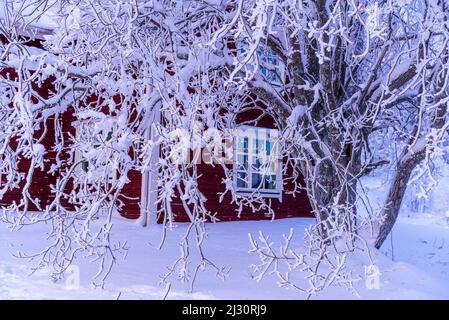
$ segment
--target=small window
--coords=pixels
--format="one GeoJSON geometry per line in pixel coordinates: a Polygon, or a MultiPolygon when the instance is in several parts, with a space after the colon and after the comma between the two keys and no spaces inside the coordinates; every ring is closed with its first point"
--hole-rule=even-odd
{"type": "MultiPolygon", "coordinates": [[[[257,49],[256,52],[259,65],[259,71],[262,76],[272,85],[277,86],[282,86],[285,81],[285,67],[282,61],[279,57],[276,52],[269,47],[261,44],[257,49]]],[[[240,55],[244,55],[246,53],[248,46],[247,42],[243,40],[239,40],[237,43],[238,51],[240,55]]]]}
{"type": "Polygon", "coordinates": [[[235,157],[234,166],[236,174],[236,184],[238,192],[244,194],[250,194],[256,191],[261,193],[264,196],[280,197],[282,189],[281,168],[281,162],[279,158],[278,137],[278,130],[274,130],[245,126],[239,128],[235,137],[235,157]]]}
{"type": "Polygon", "coordinates": [[[280,64],[279,59],[276,52],[269,48],[261,48],[257,50],[257,54],[259,58],[260,67],[260,71],[264,78],[269,82],[274,85],[278,85],[279,86],[283,84],[284,80],[284,67],[280,64]]]}

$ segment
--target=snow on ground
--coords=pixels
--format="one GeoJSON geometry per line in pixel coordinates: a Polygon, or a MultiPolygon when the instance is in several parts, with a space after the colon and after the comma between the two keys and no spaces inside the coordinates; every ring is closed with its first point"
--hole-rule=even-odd
{"type": "MultiPolygon", "coordinates": [[[[129,221],[117,218],[115,222],[115,235],[117,239],[127,239],[130,247],[126,260],[121,260],[106,283],[105,289],[94,289],[90,284],[96,265],[87,261],[78,262],[81,284],[76,290],[66,286],[64,282],[52,283],[45,271],[28,277],[30,263],[25,260],[15,258],[10,254],[24,249],[35,250],[41,249],[46,242],[42,240],[45,226],[36,226],[16,232],[10,232],[4,225],[0,225],[0,299],[116,299],[162,299],[166,288],[158,285],[159,277],[178,255],[179,250],[177,243],[187,225],[181,224],[171,233],[163,250],[159,251],[154,247],[160,240],[162,227],[158,225],[147,228],[143,228],[129,221]]],[[[359,298],[342,288],[334,288],[314,298],[329,299],[449,299],[449,225],[442,220],[401,218],[393,233],[393,253],[394,261],[391,261],[391,247],[389,239],[382,249],[385,255],[378,252],[373,253],[375,262],[381,268],[380,288],[368,290],[364,278],[356,285],[359,298]]],[[[258,262],[257,256],[248,254],[249,247],[248,232],[256,233],[259,229],[270,235],[274,241],[279,241],[283,233],[287,233],[291,227],[295,228],[298,239],[302,239],[302,231],[313,219],[294,218],[273,221],[229,222],[208,225],[210,235],[206,242],[206,252],[213,261],[220,265],[231,267],[229,277],[224,281],[217,278],[212,270],[208,269],[200,275],[194,293],[189,293],[188,285],[174,281],[168,299],[305,299],[304,295],[294,291],[276,287],[276,279],[269,277],[258,283],[252,279],[250,265],[258,262]]]]}

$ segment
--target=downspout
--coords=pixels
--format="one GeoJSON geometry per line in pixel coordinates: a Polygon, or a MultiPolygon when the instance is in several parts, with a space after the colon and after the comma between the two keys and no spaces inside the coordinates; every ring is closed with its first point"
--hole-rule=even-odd
{"type": "MultiPolygon", "coordinates": [[[[139,224],[144,227],[156,224],[157,222],[157,197],[158,173],[156,170],[160,151],[159,145],[158,145],[152,149],[150,168],[142,173],[141,198],[140,216],[138,220],[139,224]]],[[[152,120],[146,131],[145,137],[146,141],[157,141],[157,135],[152,124],[155,123],[160,123],[160,112],[159,105],[156,104],[152,120]]]]}
{"type": "MultiPolygon", "coordinates": [[[[141,226],[146,227],[148,224],[148,206],[149,190],[150,172],[149,170],[145,170],[142,174],[141,189],[141,194],[140,198],[141,200],[140,211],[140,215],[139,217],[138,222],[141,226]]],[[[147,129],[145,133],[145,140],[148,141],[151,137],[151,128],[147,128],[147,129]]]]}

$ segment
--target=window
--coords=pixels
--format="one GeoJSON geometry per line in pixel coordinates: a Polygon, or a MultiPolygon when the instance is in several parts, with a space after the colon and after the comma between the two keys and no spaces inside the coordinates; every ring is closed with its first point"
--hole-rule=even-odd
{"type": "MultiPolygon", "coordinates": [[[[271,84],[275,86],[283,86],[285,79],[285,68],[282,60],[278,57],[277,53],[270,48],[261,44],[256,51],[259,64],[259,71],[264,78],[271,84]]],[[[237,43],[238,51],[240,55],[244,55],[248,47],[247,42],[243,40],[239,40],[237,43]]]]}
{"type": "Polygon", "coordinates": [[[284,80],[284,68],[280,63],[278,58],[276,52],[268,48],[261,48],[257,50],[257,54],[259,58],[260,66],[260,70],[265,79],[269,82],[274,85],[282,85],[284,80]]]}
{"type": "Polygon", "coordinates": [[[234,166],[236,174],[235,180],[238,192],[244,194],[250,194],[256,191],[267,197],[280,197],[282,193],[282,180],[281,163],[279,156],[278,140],[277,138],[278,134],[277,130],[266,129],[254,127],[245,126],[239,128],[235,137],[235,149],[234,166]]]}

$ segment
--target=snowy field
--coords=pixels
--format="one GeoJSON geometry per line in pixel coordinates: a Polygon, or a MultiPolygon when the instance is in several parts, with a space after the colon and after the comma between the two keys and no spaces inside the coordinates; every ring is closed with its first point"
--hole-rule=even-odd
{"type": "MultiPolygon", "coordinates": [[[[171,233],[163,250],[159,251],[154,247],[160,240],[162,227],[158,225],[148,228],[142,228],[129,221],[117,218],[114,225],[116,239],[127,239],[130,247],[126,260],[119,260],[118,264],[106,284],[105,289],[96,289],[90,284],[96,265],[87,261],[79,262],[80,286],[75,289],[66,286],[64,282],[53,283],[45,271],[29,276],[29,267],[33,265],[22,259],[14,258],[11,254],[25,249],[30,250],[42,249],[45,242],[42,238],[45,226],[39,226],[12,233],[4,225],[0,225],[0,299],[162,299],[165,293],[165,287],[158,285],[159,277],[178,255],[179,251],[177,241],[187,225],[182,223],[171,233]]],[[[358,297],[342,288],[333,288],[312,299],[449,299],[449,226],[443,217],[426,217],[419,218],[401,218],[393,232],[393,243],[388,238],[382,250],[385,255],[373,252],[375,262],[381,268],[380,289],[368,289],[363,278],[356,286],[358,297]]],[[[212,270],[208,269],[200,275],[194,292],[190,293],[188,285],[174,281],[167,299],[303,299],[306,297],[298,292],[276,287],[276,279],[268,277],[258,283],[252,279],[250,265],[258,262],[257,256],[248,254],[249,249],[248,234],[249,230],[256,233],[259,229],[270,235],[275,242],[293,226],[298,237],[311,220],[298,218],[273,221],[243,222],[230,222],[207,225],[210,233],[205,252],[214,262],[231,268],[228,278],[224,281],[217,278],[212,270]]]]}

